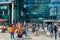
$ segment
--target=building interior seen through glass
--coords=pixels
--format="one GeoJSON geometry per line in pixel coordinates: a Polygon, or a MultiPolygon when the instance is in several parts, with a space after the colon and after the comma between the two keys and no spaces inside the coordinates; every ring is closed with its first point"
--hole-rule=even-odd
{"type": "MultiPolygon", "coordinates": [[[[14,15],[15,13],[14,18],[14,22],[18,21],[22,21],[33,22],[33,21],[37,22],[40,21],[38,22],[43,22],[45,20],[59,20],[60,18],[60,1],[58,0],[14,0],[14,15]]],[[[10,4],[2,4],[4,5],[0,4],[0,18],[2,18],[8,20],[10,22],[11,21],[11,17],[12,11],[11,12],[12,8],[12,3],[8,3],[10,4]],[[4,16],[3,17],[3,15],[4,15],[4,16]]],[[[9,0],[0,0],[1,3],[3,1],[4,2],[9,0]]]]}

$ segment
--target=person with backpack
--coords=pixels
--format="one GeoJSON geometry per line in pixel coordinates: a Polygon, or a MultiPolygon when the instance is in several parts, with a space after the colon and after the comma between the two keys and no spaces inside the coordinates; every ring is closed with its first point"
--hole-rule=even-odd
{"type": "Polygon", "coordinates": [[[12,40],[14,40],[14,31],[15,33],[14,25],[12,24],[9,29],[10,37],[12,40]]]}

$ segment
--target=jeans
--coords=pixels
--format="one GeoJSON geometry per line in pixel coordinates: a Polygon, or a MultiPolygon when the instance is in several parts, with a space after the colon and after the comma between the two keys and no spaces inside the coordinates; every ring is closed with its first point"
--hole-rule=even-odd
{"type": "Polygon", "coordinates": [[[10,36],[11,39],[14,39],[14,33],[11,33],[10,36]]]}

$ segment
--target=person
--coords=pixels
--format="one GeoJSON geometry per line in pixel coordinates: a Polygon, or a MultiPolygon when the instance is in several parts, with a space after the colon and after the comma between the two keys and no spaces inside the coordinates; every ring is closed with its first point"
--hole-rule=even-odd
{"type": "Polygon", "coordinates": [[[57,38],[57,33],[58,29],[57,25],[54,25],[55,37],[56,40],[57,38]]]}
{"type": "Polygon", "coordinates": [[[36,26],[34,23],[32,26],[32,31],[34,34],[36,26]]]}
{"type": "Polygon", "coordinates": [[[52,32],[51,32],[53,28],[53,24],[49,24],[48,26],[48,30],[51,37],[52,36],[52,32]]]}
{"type": "Polygon", "coordinates": [[[38,35],[39,28],[36,26],[35,31],[36,31],[36,35],[38,35]]]}
{"type": "Polygon", "coordinates": [[[51,32],[52,25],[50,23],[48,26],[48,31],[51,32]]]}
{"type": "Polygon", "coordinates": [[[5,32],[4,28],[5,30],[5,28],[4,24],[3,26],[2,24],[2,32],[5,32]]]}
{"type": "Polygon", "coordinates": [[[22,40],[23,40],[23,30],[21,25],[19,23],[17,26],[17,34],[18,32],[17,36],[18,38],[22,38],[22,40]]]}
{"type": "Polygon", "coordinates": [[[26,37],[28,33],[27,32],[26,28],[23,28],[23,33],[26,37]]]}
{"type": "Polygon", "coordinates": [[[42,27],[42,31],[45,31],[45,27],[43,25],[42,27]]]}
{"type": "Polygon", "coordinates": [[[52,38],[54,34],[55,40],[57,39],[57,34],[58,28],[56,24],[54,24],[51,31],[52,33],[52,38]]]}
{"type": "Polygon", "coordinates": [[[12,24],[9,29],[10,37],[10,38],[14,40],[14,31],[15,33],[14,25],[12,24]]]}
{"type": "Polygon", "coordinates": [[[48,24],[50,25],[47,25],[47,36],[52,36],[52,31],[51,33],[52,29],[52,24],[48,24]]]}
{"type": "Polygon", "coordinates": [[[36,35],[38,35],[39,28],[37,23],[36,25],[36,29],[35,27],[36,35]]]}

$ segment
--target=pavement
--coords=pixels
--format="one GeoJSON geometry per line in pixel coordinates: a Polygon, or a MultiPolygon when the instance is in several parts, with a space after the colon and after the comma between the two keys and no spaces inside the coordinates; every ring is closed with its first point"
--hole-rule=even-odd
{"type": "MultiPolygon", "coordinates": [[[[27,37],[23,40],[51,40],[53,39],[49,36],[48,35],[47,37],[45,32],[41,32],[41,33],[38,34],[40,35],[35,35],[32,33],[29,34],[29,36],[25,36],[27,37]],[[43,34],[44,34],[44,35],[43,36],[43,34]]],[[[7,33],[0,33],[0,40],[11,40],[9,36],[11,34],[7,33]]],[[[15,40],[17,40],[16,35],[18,34],[15,34],[15,40]]],[[[59,36],[57,39],[58,40],[60,40],[59,36]]]]}
{"type": "MultiPolygon", "coordinates": [[[[24,40],[52,40],[52,38],[51,37],[46,35],[46,32],[39,31],[38,34],[39,35],[34,35],[36,34],[29,31],[28,33],[28,37],[27,35],[24,40]]],[[[0,40],[11,40],[9,36],[11,35],[7,32],[5,33],[0,33],[0,40]]],[[[15,39],[13,40],[17,40],[16,36],[18,35],[15,33],[15,39]]],[[[59,34],[57,37],[57,40],[60,40],[59,36],[58,38],[59,34]]],[[[58,33],[60,32],[59,30],[58,33]]]]}

